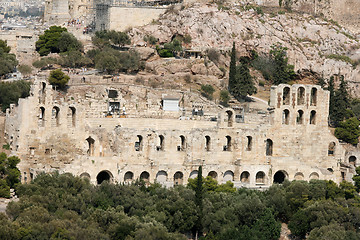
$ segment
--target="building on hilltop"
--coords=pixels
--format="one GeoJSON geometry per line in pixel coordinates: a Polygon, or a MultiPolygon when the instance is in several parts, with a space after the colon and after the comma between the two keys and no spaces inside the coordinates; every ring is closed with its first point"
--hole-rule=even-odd
{"type": "Polygon", "coordinates": [[[211,176],[221,184],[231,180],[236,187],[265,188],[274,183],[281,183],[285,180],[304,180],[319,179],[332,180],[337,183],[346,180],[350,181],[358,162],[359,155],[345,151],[345,147],[329,132],[328,125],[329,92],[316,85],[282,85],[272,87],[269,105],[262,110],[237,108],[222,108],[194,93],[144,87],[117,83],[71,84],[66,94],[52,89],[44,78],[38,78],[32,86],[30,97],[19,100],[18,106],[12,105],[6,112],[5,134],[13,153],[22,159],[19,168],[22,174],[22,182],[28,182],[41,172],[69,172],[75,175],[88,178],[94,183],[100,183],[105,180],[122,183],[128,183],[140,178],[149,182],[158,182],[168,187],[187,183],[188,179],[196,177],[198,166],[203,166],[203,176],[211,176]],[[196,107],[197,113],[201,110],[203,114],[194,114],[196,107]],[[161,105],[168,104],[166,108],[161,105]]]}

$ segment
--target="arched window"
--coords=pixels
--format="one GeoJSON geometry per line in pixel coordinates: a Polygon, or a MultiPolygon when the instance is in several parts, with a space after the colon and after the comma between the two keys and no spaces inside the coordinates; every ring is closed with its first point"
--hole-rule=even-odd
{"type": "Polygon", "coordinates": [[[229,170],[225,172],[223,178],[223,179],[225,182],[230,181],[234,181],[234,173],[230,170],[229,170]]]}
{"type": "Polygon", "coordinates": [[[304,176],[303,173],[299,172],[295,174],[294,179],[297,180],[304,180],[304,176]]]}
{"type": "Polygon", "coordinates": [[[40,107],[39,112],[39,125],[40,127],[44,127],[45,125],[45,109],[44,107],[40,107]]]}
{"type": "Polygon", "coordinates": [[[312,110],[310,114],[310,124],[315,125],[316,123],[316,111],[314,110],[312,110]]]}
{"type": "Polygon", "coordinates": [[[157,151],[164,151],[164,137],[163,135],[159,135],[158,141],[159,140],[157,147],[156,146],[157,151]]]}
{"type": "Polygon", "coordinates": [[[316,106],[317,102],[317,90],[316,88],[312,88],[311,90],[310,103],[311,106],[316,106]]]}
{"type": "Polygon", "coordinates": [[[209,176],[214,179],[216,180],[218,175],[217,172],[213,171],[211,171],[208,173],[208,177],[209,176]]]}
{"type": "Polygon", "coordinates": [[[356,157],[354,156],[350,156],[349,159],[349,164],[353,164],[351,165],[356,166],[356,157]]]}
{"type": "Polygon", "coordinates": [[[124,182],[127,183],[131,183],[133,181],[134,177],[134,176],[133,172],[129,171],[125,173],[124,178],[124,182]]]}
{"type": "Polygon", "coordinates": [[[229,110],[227,112],[226,110],[227,118],[226,120],[228,124],[228,127],[232,127],[233,126],[233,122],[232,118],[233,116],[233,112],[229,110]]]}
{"type": "Polygon", "coordinates": [[[297,113],[296,123],[300,125],[301,124],[303,124],[303,111],[302,110],[298,110],[297,113]]]}
{"type": "Polygon", "coordinates": [[[297,105],[304,105],[305,101],[305,88],[303,87],[299,87],[297,91],[297,105]]]}
{"type": "Polygon", "coordinates": [[[68,118],[71,123],[71,126],[74,127],[76,126],[76,108],[74,107],[69,107],[68,114],[68,118]]]}
{"type": "Polygon", "coordinates": [[[265,173],[261,171],[257,173],[256,176],[256,183],[265,183],[265,173]]]}
{"type": "Polygon", "coordinates": [[[336,145],[335,142],[331,142],[328,147],[328,156],[333,156],[335,153],[335,149],[336,145]]]}
{"type": "Polygon", "coordinates": [[[97,176],[97,184],[100,184],[105,181],[112,181],[113,176],[112,176],[111,172],[107,171],[101,171],[97,176]]]}
{"type": "Polygon", "coordinates": [[[240,181],[243,183],[249,183],[250,181],[250,175],[248,171],[245,171],[241,173],[240,177],[240,181]]]}
{"type": "Polygon", "coordinates": [[[59,126],[60,122],[60,111],[59,107],[55,106],[54,108],[53,106],[52,113],[52,118],[55,122],[54,121],[55,125],[55,126],[59,126]]]}
{"type": "Polygon", "coordinates": [[[159,183],[165,183],[167,180],[168,174],[164,171],[159,171],[156,176],[156,181],[159,183]]]}
{"type": "Polygon", "coordinates": [[[310,174],[309,178],[310,180],[315,179],[319,179],[319,174],[315,172],[314,172],[310,174]]]}
{"type": "Polygon", "coordinates": [[[283,112],[282,124],[289,125],[290,113],[288,109],[285,109],[283,112]]]}
{"type": "Polygon", "coordinates": [[[186,147],[186,140],[184,136],[182,134],[180,137],[180,145],[177,146],[177,150],[180,151],[185,151],[186,147]]]}
{"type": "Polygon", "coordinates": [[[284,171],[277,171],[274,176],[274,181],[272,182],[282,184],[286,178],[287,177],[287,173],[284,171]]]}
{"type": "Polygon", "coordinates": [[[93,138],[89,137],[86,139],[86,140],[88,144],[88,148],[87,153],[89,156],[93,156],[94,154],[94,146],[95,140],[93,138]]]}
{"type": "Polygon", "coordinates": [[[182,185],[183,183],[183,173],[179,171],[175,173],[174,176],[174,185],[182,185]]]}
{"type": "Polygon", "coordinates": [[[290,103],[290,89],[289,87],[285,87],[283,90],[283,105],[289,105],[290,103]]]}
{"type": "Polygon", "coordinates": [[[205,136],[205,149],[206,151],[210,151],[211,147],[211,140],[210,136],[205,136]]]}
{"type": "Polygon", "coordinates": [[[137,135],[137,141],[135,143],[135,151],[142,151],[143,147],[143,137],[141,135],[137,135]]]}
{"type": "Polygon", "coordinates": [[[90,176],[87,172],[83,172],[85,173],[80,174],[80,177],[85,179],[89,179],[90,181],[90,176]]]}
{"type": "Polygon", "coordinates": [[[198,174],[198,172],[199,171],[195,170],[191,172],[189,178],[193,179],[197,178],[198,174]]]}
{"type": "Polygon", "coordinates": [[[231,139],[231,137],[230,136],[226,136],[226,145],[224,145],[223,150],[224,151],[231,151],[232,144],[231,139]]]}
{"type": "Polygon", "coordinates": [[[142,172],[140,176],[140,180],[142,180],[148,183],[150,180],[150,174],[148,172],[144,171],[145,172],[142,172]]]}
{"type": "Polygon", "coordinates": [[[251,136],[247,136],[247,146],[246,150],[249,151],[253,150],[252,149],[252,137],[251,136]]]}
{"type": "Polygon", "coordinates": [[[271,139],[267,139],[266,142],[266,156],[272,156],[273,152],[273,141],[271,139]]]}

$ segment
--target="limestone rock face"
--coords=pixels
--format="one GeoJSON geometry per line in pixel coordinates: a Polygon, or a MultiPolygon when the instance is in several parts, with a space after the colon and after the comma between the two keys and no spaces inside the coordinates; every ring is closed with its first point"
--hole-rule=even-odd
{"type": "Polygon", "coordinates": [[[140,48],[136,48],[136,52],[137,51],[139,55],[141,60],[147,60],[155,54],[155,50],[153,48],[143,47],[138,47],[140,48]]]}
{"type": "MultiPolygon", "coordinates": [[[[130,34],[135,45],[141,45],[144,35],[152,35],[158,39],[160,43],[169,42],[175,36],[181,36],[190,35],[192,39],[191,43],[186,47],[200,49],[204,51],[210,48],[220,49],[224,53],[230,51],[233,41],[241,54],[246,54],[247,50],[255,50],[259,53],[269,53],[271,45],[279,43],[288,48],[289,63],[294,65],[296,71],[314,72],[326,79],[335,74],[342,74],[349,83],[349,88],[353,96],[360,97],[358,89],[360,85],[360,64],[355,68],[351,63],[332,59],[329,55],[346,56],[355,59],[360,47],[359,40],[346,29],[325,20],[306,14],[299,15],[295,13],[277,14],[257,14],[254,10],[244,11],[242,7],[235,5],[228,10],[219,10],[217,5],[204,5],[196,4],[182,10],[170,11],[162,16],[156,23],[132,30],[130,34]]],[[[193,73],[203,73],[204,68],[199,65],[190,67],[193,73]]]]}

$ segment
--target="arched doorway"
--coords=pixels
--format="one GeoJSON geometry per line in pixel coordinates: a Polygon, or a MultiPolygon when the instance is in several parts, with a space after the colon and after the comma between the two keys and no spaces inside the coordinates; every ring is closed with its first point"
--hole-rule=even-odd
{"type": "Polygon", "coordinates": [[[142,180],[146,182],[149,182],[150,180],[150,174],[148,172],[144,171],[145,172],[142,172],[140,176],[140,180],[142,180]]]}
{"type": "Polygon", "coordinates": [[[218,176],[217,172],[213,171],[211,171],[208,173],[208,177],[209,176],[214,179],[217,180],[217,176],[218,176]]]}
{"type": "Polygon", "coordinates": [[[159,183],[165,183],[167,180],[168,174],[164,171],[159,171],[156,176],[156,181],[159,183]]]}
{"type": "Polygon", "coordinates": [[[283,171],[277,171],[274,176],[274,180],[273,182],[275,183],[282,184],[286,178],[286,173],[283,171]]]}
{"type": "Polygon", "coordinates": [[[174,175],[174,185],[182,185],[183,183],[183,173],[178,171],[178,173],[177,171],[174,175]]]}
{"type": "Polygon", "coordinates": [[[230,170],[229,170],[224,173],[224,177],[223,178],[225,182],[230,181],[234,181],[234,173],[230,170]]]}
{"type": "Polygon", "coordinates": [[[80,174],[80,177],[84,179],[89,179],[90,181],[90,176],[87,172],[83,172],[85,173],[80,174]]]}
{"type": "Polygon", "coordinates": [[[100,184],[105,181],[111,181],[112,177],[112,174],[108,171],[102,171],[97,175],[96,180],[97,178],[97,184],[100,184]]]}
{"type": "Polygon", "coordinates": [[[134,176],[133,172],[129,171],[125,173],[124,178],[124,182],[127,183],[131,183],[133,180],[134,176]]]}
{"type": "Polygon", "coordinates": [[[242,183],[249,183],[250,181],[250,173],[247,171],[245,171],[241,173],[240,180],[242,183]]]}

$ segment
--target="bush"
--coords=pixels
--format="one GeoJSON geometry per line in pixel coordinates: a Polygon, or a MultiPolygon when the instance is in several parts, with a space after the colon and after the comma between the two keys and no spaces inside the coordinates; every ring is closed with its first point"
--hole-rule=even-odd
{"type": "Polygon", "coordinates": [[[15,104],[17,103],[19,98],[24,98],[29,96],[30,88],[30,83],[22,80],[20,81],[11,82],[3,83],[5,82],[0,83],[0,103],[2,111],[5,112],[7,108],[9,108],[10,104],[15,104]]]}
{"type": "Polygon", "coordinates": [[[40,55],[41,56],[45,56],[49,54],[50,53],[58,53],[60,52],[59,45],[59,40],[61,37],[63,32],[67,32],[67,29],[59,26],[51,26],[49,29],[45,30],[44,34],[40,35],[39,39],[36,43],[36,50],[40,55]]]}
{"type": "Polygon", "coordinates": [[[359,128],[360,122],[355,116],[344,121],[339,123],[339,128],[338,126],[335,130],[335,136],[339,139],[351,144],[355,145],[359,143],[360,130],[359,128]]]}
{"type": "Polygon", "coordinates": [[[207,84],[205,85],[201,85],[201,94],[208,99],[211,100],[213,99],[213,94],[215,91],[215,90],[212,85],[207,84]]]}
{"type": "Polygon", "coordinates": [[[57,64],[58,62],[59,61],[55,58],[48,57],[45,57],[41,58],[41,59],[34,62],[32,64],[35,68],[39,68],[40,69],[53,64],[57,64]]]}
{"type": "Polygon", "coordinates": [[[6,41],[0,40],[0,78],[5,75],[14,71],[16,66],[17,66],[18,62],[15,55],[9,53],[11,48],[8,46],[6,41]]]}
{"type": "Polygon", "coordinates": [[[210,49],[208,49],[207,54],[207,55],[209,59],[210,60],[215,63],[217,63],[219,61],[220,55],[220,54],[216,49],[212,48],[210,49]]]}
{"type": "Polygon", "coordinates": [[[220,95],[220,104],[226,107],[228,107],[228,101],[230,100],[230,96],[228,91],[226,90],[221,90],[220,95]]]}
{"type": "Polygon", "coordinates": [[[30,74],[31,74],[32,70],[31,66],[27,65],[20,65],[19,64],[18,69],[21,73],[22,75],[26,76],[30,74]]]}
{"type": "Polygon", "coordinates": [[[155,45],[158,41],[159,40],[152,35],[147,35],[145,36],[144,36],[143,40],[148,43],[152,45],[155,45]]]}
{"type": "Polygon", "coordinates": [[[49,81],[50,84],[59,88],[60,89],[64,89],[66,86],[70,78],[70,77],[63,72],[62,71],[61,69],[57,69],[50,72],[49,81]]]}

